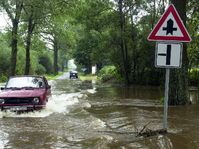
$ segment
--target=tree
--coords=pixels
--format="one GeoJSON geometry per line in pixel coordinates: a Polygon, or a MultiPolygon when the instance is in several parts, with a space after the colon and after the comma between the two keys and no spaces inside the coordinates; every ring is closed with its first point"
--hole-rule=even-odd
{"type": "Polygon", "coordinates": [[[28,0],[30,1],[25,1],[23,6],[24,14],[22,16],[26,26],[27,26],[26,37],[25,41],[26,55],[26,60],[24,74],[27,75],[30,73],[30,52],[32,36],[34,31],[36,27],[36,25],[40,25],[48,13],[46,6],[46,3],[44,1],[36,0],[28,0]]]}
{"type": "Polygon", "coordinates": [[[58,38],[60,30],[57,25],[54,21],[50,20],[49,22],[48,20],[48,24],[43,32],[42,35],[44,39],[47,43],[47,44],[51,46],[50,48],[52,48],[54,53],[53,56],[53,71],[54,75],[57,75],[58,73],[58,43],[59,45],[58,40],[58,38]]]}
{"type": "MultiPolygon", "coordinates": [[[[11,50],[8,44],[9,40],[8,42],[8,34],[6,33],[0,33],[0,44],[1,42],[0,47],[0,77],[1,75],[0,80],[2,76],[7,76],[9,73],[9,69],[8,69],[10,65],[10,58],[9,60],[10,56],[11,50]]],[[[5,81],[4,79],[3,81],[5,81]]]]}
{"type": "Polygon", "coordinates": [[[189,62],[191,64],[189,64],[191,68],[198,67],[199,67],[199,36],[199,27],[198,29],[199,23],[199,8],[198,1],[196,0],[188,0],[188,27],[189,25],[188,29],[190,34],[192,38],[192,42],[189,44],[188,45],[189,62]]]}
{"type": "Polygon", "coordinates": [[[76,23],[81,24],[76,26],[78,27],[77,32],[78,37],[77,40],[77,45],[75,51],[73,52],[76,62],[84,67],[86,67],[88,72],[92,71],[91,70],[91,65],[97,65],[99,69],[100,68],[111,61],[111,57],[110,53],[111,49],[110,44],[110,36],[111,36],[109,32],[111,28],[110,25],[111,24],[115,22],[111,22],[113,17],[109,16],[113,13],[111,11],[112,9],[111,4],[109,1],[105,0],[99,0],[93,1],[94,0],[90,0],[86,1],[82,1],[78,4],[76,9],[77,13],[72,16],[77,20],[76,23]]]}
{"type": "MultiPolygon", "coordinates": [[[[182,67],[179,69],[172,69],[171,73],[171,77],[169,95],[169,104],[172,105],[184,105],[188,103],[189,103],[188,92],[188,66],[189,64],[187,52],[187,45],[185,44],[183,44],[183,50],[182,67]]],[[[185,25],[186,23],[186,10],[187,1],[185,0],[171,0],[172,4],[173,3],[177,10],[180,16],[184,23],[185,25]]]]}
{"type": "Polygon", "coordinates": [[[123,65],[123,70],[125,78],[125,81],[126,85],[129,85],[130,81],[129,80],[129,67],[128,54],[128,50],[127,43],[126,39],[124,35],[125,35],[126,29],[125,24],[126,26],[126,20],[125,15],[123,11],[124,7],[123,6],[123,0],[119,0],[118,3],[119,14],[120,20],[119,22],[120,26],[120,46],[122,55],[123,65]]]}
{"type": "Polygon", "coordinates": [[[10,19],[12,23],[12,27],[11,46],[12,47],[11,56],[10,73],[11,76],[16,74],[15,73],[17,60],[17,54],[18,48],[17,50],[18,40],[18,29],[21,16],[23,4],[24,3],[23,0],[1,0],[0,4],[3,9],[7,12],[8,16],[10,19]]]}
{"type": "MultiPolygon", "coordinates": [[[[56,1],[50,1],[48,4],[48,9],[50,10],[49,15],[45,18],[45,22],[43,24],[41,28],[42,31],[41,32],[43,36],[49,44],[52,46],[54,54],[53,56],[54,62],[54,66],[53,64],[54,69],[54,73],[55,75],[58,74],[58,70],[59,68],[58,64],[59,58],[58,59],[60,49],[63,49],[64,42],[68,44],[69,46],[68,35],[68,31],[69,29],[67,27],[67,18],[70,18],[68,14],[70,14],[73,8],[76,1],[68,0],[66,1],[62,0],[58,0],[56,1]]],[[[64,46],[65,49],[66,47],[66,46],[64,46]]]]}

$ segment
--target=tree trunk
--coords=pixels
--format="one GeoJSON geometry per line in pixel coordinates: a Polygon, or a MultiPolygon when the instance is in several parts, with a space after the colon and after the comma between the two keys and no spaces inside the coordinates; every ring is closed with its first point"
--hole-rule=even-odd
{"type": "Polygon", "coordinates": [[[58,73],[58,43],[56,39],[54,39],[54,75],[57,75],[58,73]]]}
{"type": "Polygon", "coordinates": [[[21,15],[22,5],[23,7],[23,2],[20,1],[16,1],[15,17],[11,12],[11,10],[9,10],[7,4],[4,2],[3,1],[3,6],[12,22],[12,35],[11,39],[12,37],[11,46],[12,49],[11,54],[11,61],[10,72],[10,76],[14,76],[15,75],[17,60],[17,54],[18,48],[17,50],[18,38],[18,28],[19,20],[21,15]]]}
{"type": "MultiPolygon", "coordinates": [[[[172,69],[171,74],[169,94],[169,104],[172,105],[184,105],[188,103],[189,103],[188,90],[188,64],[187,47],[185,43],[183,46],[183,53],[182,64],[182,68],[178,69],[172,69]]],[[[185,25],[186,23],[186,0],[172,0],[171,2],[174,4],[180,16],[184,23],[185,25]]]]}
{"type": "Polygon", "coordinates": [[[133,9],[132,8],[130,12],[131,14],[131,19],[130,17],[131,21],[131,32],[132,48],[131,62],[132,61],[130,64],[131,72],[130,71],[131,75],[131,80],[132,82],[130,83],[136,83],[137,78],[136,74],[138,70],[137,69],[137,58],[136,45],[136,41],[135,43],[136,39],[137,33],[135,29],[133,17],[134,15],[133,9]]]}
{"type": "Polygon", "coordinates": [[[29,75],[30,71],[30,53],[31,39],[34,27],[33,21],[32,17],[30,17],[28,23],[28,28],[26,42],[26,59],[25,70],[24,74],[27,75],[29,75]]]}
{"type": "Polygon", "coordinates": [[[120,22],[120,44],[122,56],[123,64],[123,69],[125,80],[126,85],[129,85],[130,81],[129,83],[128,68],[128,53],[127,44],[124,36],[125,34],[125,18],[123,12],[123,6],[122,4],[123,0],[119,0],[118,4],[119,6],[120,22]]]}
{"type": "Polygon", "coordinates": [[[15,20],[15,19],[11,22],[13,22],[12,33],[12,41],[11,45],[12,49],[11,54],[11,61],[10,72],[10,76],[14,76],[15,74],[17,59],[17,51],[18,51],[17,47],[18,39],[17,41],[18,27],[18,21],[15,20]]]}
{"type": "Polygon", "coordinates": [[[156,19],[156,0],[153,0],[153,6],[154,4],[153,8],[153,12],[152,23],[152,28],[153,30],[156,19]]]}

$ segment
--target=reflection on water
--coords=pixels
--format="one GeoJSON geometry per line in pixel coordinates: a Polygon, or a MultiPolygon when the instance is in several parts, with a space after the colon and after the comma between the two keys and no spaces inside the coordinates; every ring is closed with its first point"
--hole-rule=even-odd
{"type": "Polygon", "coordinates": [[[90,96],[90,102],[92,106],[88,111],[104,121],[105,121],[107,126],[110,130],[109,133],[112,135],[116,133],[115,139],[120,141],[111,143],[111,148],[117,148],[118,146],[122,146],[125,148],[175,148],[179,149],[184,148],[199,148],[199,138],[198,140],[199,132],[199,125],[198,127],[199,120],[198,116],[199,114],[198,91],[194,90],[190,91],[190,99],[191,97],[194,104],[185,106],[169,107],[168,121],[169,125],[169,134],[165,136],[161,136],[154,137],[147,139],[138,139],[139,141],[135,137],[135,133],[140,131],[144,127],[147,125],[147,128],[153,130],[162,129],[163,110],[162,103],[161,105],[160,100],[163,94],[161,90],[157,88],[149,87],[132,87],[128,88],[118,87],[106,87],[98,88],[96,94],[90,96]],[[122,133],[122,135],[118,135],[118,133],[122,133]]]}
{"type": "Polygon", "coordinates": [[[11,112],[0,112],[0,148],[13,148],[17,149],[26,148],[43,148],[47,149],[62,148],[76,149],[87,148],[97,148],[102,149],[106,148],[115,149],[120,148],[127,149],[131,148],[170,149],[182,149],[186,148],[195,149],[199,148],[199,120],[198,116],[199,114],[198,91],[194,90],[190,90],[190,97],[192,100],[193,105],[173,107],[169,107],[168,119],[169,129],[169,133],[166,135],[159,135],[148,138],[135,137],[145,126],[147,129],[156,130],[162,128],[163,110],[162,104],[159,102],[163,95],[162,90],[156,87],[141,87],[143,86],[125,87],[118,86],[116,87],[104,86],[88,81],[82,82],[78,80],[67,80],[63,77],[59,78],[61,79],[51,82],[52,88],[52,96],[47,105],[46,109],[39,112],[35,112],[22,114],[19,115],[11,112]]]}

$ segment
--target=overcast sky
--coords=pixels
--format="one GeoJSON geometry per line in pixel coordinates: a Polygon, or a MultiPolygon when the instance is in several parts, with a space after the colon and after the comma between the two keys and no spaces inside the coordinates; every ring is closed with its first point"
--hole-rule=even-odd
{"type": "Polygon", "coordinates": [[[7,25],[8,27],[8,21],[9,23],[8,19],[8,15],[7,17],[6,13],[4,13],[0,12],[0,30],[3,30],[7,25]]]}

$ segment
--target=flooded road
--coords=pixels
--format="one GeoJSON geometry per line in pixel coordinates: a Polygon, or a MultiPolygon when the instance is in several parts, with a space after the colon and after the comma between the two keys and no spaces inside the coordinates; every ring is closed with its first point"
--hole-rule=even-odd
{"type": "Polygon", "coordinates": [[[190,91],[190,97],[194,104],[189,106],[169,107],[168,119],[169,131],[168,135],[161,135],[145,138],[137,137],[137,135],[145,126],[147,129],[156,130],[162,128],[163,110],[160,100],[163,96],[163,92],[159,88],[153,87],[138,87],[140,86],[126,88],[121,86],[111,87],[107,85],[98,85],[88,81],[82,82],[78,80],[69,80],[61,77],[60,79],[50,82],[52,86],[52,96],[47,105],[46,109],[39,112],[20,114],[0,112],[0,149],[62,149],[126,149],[130,148],[141,149],[141,148],[148,149],[195,149],[199,148],[199,112],[198,91],[194,90],[190,91]]]}

